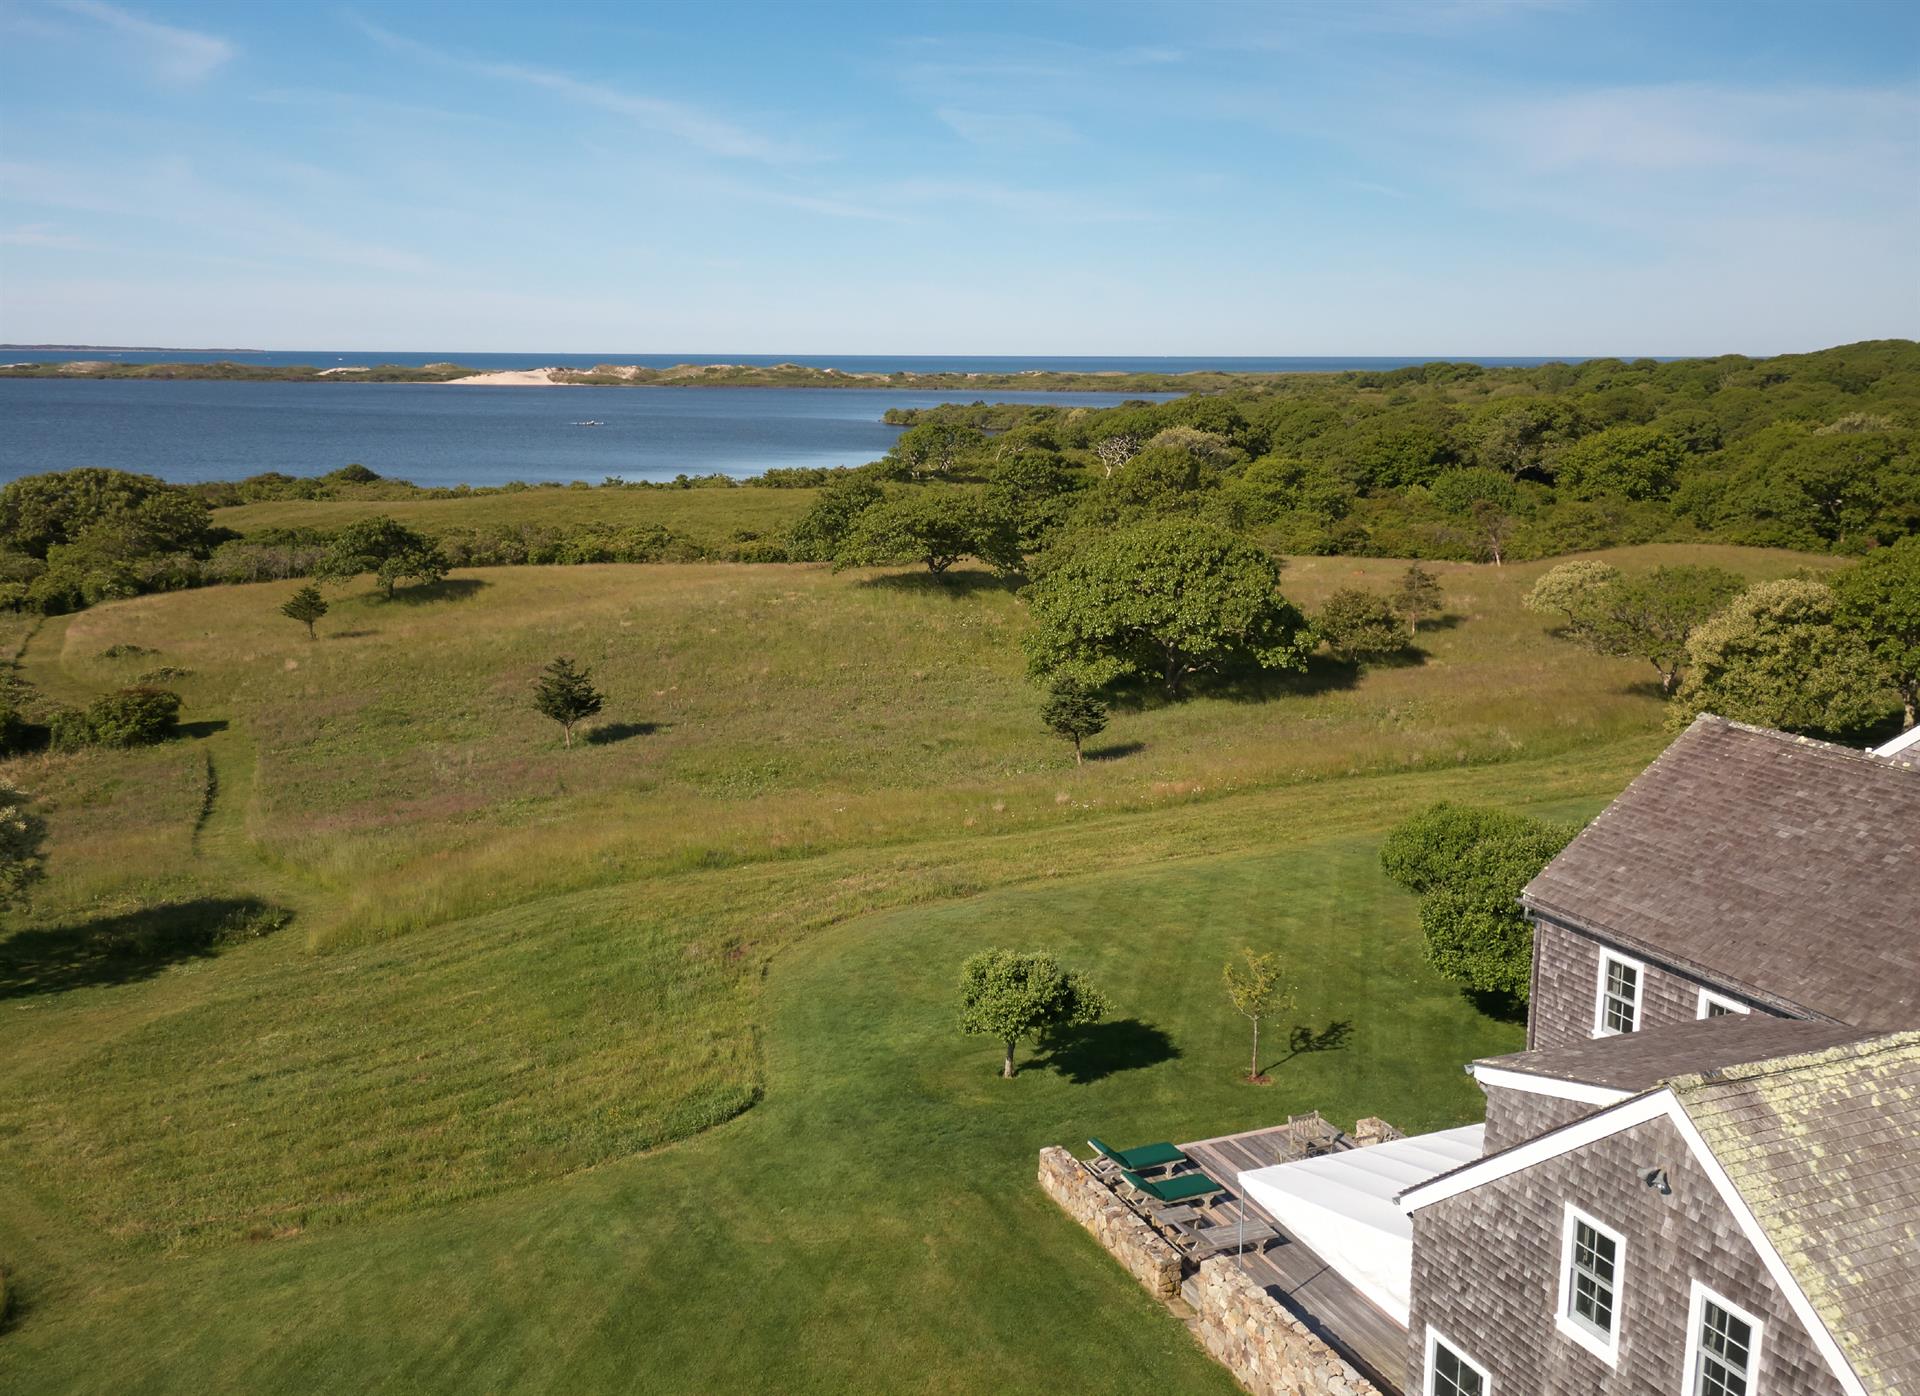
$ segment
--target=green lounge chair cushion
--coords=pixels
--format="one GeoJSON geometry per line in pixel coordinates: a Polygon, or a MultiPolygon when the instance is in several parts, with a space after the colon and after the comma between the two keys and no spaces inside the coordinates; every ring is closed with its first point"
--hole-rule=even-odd
{"type": "Polygon", "coordinates": [[[1122,1177],[1135,1189],[1162,1202],[1174,1203],[1224,1191],[1222,1186],[1203,1173],[1191,1173],[1160,1180],[1146,1180],[1131,1170],[1122,1169],[1122,1177]]]}
{"type": "Polygon", "coordinates": [[[1172,1143],[1161,1142],[1126,1150],[1112,1149],[1097,1137],[1088,1139],[1089,1146],[1124,1169],[1142,1169],[1186,1162],[1188,1157],[1172,1143]]]}

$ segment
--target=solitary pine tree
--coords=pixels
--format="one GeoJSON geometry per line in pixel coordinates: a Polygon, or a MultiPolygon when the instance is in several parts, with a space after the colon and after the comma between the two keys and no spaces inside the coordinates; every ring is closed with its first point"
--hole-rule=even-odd
{"type": "Polygon", "coordinates": [[[1072,742],[1077,765],[1083,764],[1082,742],[1104,730],[1107,725],[1108,709],[1093,687],[1072,675],[1063,675],[1053,680],[1041,709],[1042,721],[1058,735],[1072,742]]]}
{"type": "Polygon", "coordinates": [[[580,721],[598,714],[603,707],[603,695],[591,685],[589,670],[576,669],[571,658],[561,657],[550,663],[535,689],[534,704],[538,711],[562,726],[566,746],[570,748],[573,728],[580,721]]]}
{"type": "Polygon", "coordinates": [[[1258,954],[1250,948],[1244,948],[1240,961],[1228,960],[1223,969],[1223,979],[1229,999],[1236,1011],[1250,1020],[1252,1027],[1252,1048],[1248,1079],[1256,1082],[1262,1080],[1259,1068],[1259,1040],[1261,1019],[1292,1005],[1292,996],[1283,983],[1283,972],[1279,957],[1273,953],[1258,954]]]}
{"type": "Polygon", "coordinates": [[[315,638],[315,623],[329,611],[329,605],[317,588],[310,584],[302,586],[280,609],[282,614],[306,625],[310,640],[315,638]]]}
{"type": "Polygon", "coordinates": [[[1390,598],[1393,609],[1407,621],[1410,636],[1416,634],[1420,618],[1437,615],[1443,603],[1442,591],[1437,577],[1414,562],[1401,577],[1390,598]]]}

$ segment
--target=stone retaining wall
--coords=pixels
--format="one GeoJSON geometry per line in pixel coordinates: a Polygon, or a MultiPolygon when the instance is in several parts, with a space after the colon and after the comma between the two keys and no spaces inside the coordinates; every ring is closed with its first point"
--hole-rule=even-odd
{"type": "Polygon", "coordinates": [[[1228,1369],[1253,1396],[1382,1396],[1378,1389],[1271,1297],[1229,1258],[1221,1257],[1203,1262],[1184,1290],[1197,1315],[1189,1326],[1210,1355],[1228,1369]]]}
{"type": "Polygon", "coordinates": [[[1172,1300],[1179,1292],[1182,1275],[1182,1259],[1177,1251],[1064,1149],[1054,1146],[1040,1151],[1038,1177],[1041,1186],[1053,1200],[1087,1229],[1150,1293],[1163,1300],[1172,1300]]]}

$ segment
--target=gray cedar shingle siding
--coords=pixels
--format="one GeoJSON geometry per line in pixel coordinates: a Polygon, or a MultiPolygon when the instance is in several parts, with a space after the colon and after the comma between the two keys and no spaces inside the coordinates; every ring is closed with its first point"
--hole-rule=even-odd
{"type": "Polygon", "coordinates": [[[1690,1280],[1696,1278],[1766,1322],[1758,1391],[1765,1396],[1833,1396],[1842,1391],[1671,1121],[1662,1117],[1415,1211],[1410,1342],[1410,1393],[1424,1392],[1424,1335],[1429,1322],[1451,1336],[1492,1374],[1495,1396],[1624,1396],[1682,1392],[1690,1280]],[[1555,1327],[1564,1208],[1568,1200],[1625,1236],[1618,1368],[1610,1368],[1555,1327]],[[1642,1174],[1655,1166],[1666,1170],[1672,1193],[1665,1197],[1643,1184],[1642,1174]]]}
{"type": "Polygon", "coordinates": [[[1619,954],[1643,963],[1641,1028],[1668,1026],[1697,1020],[1699,991],[1703,988],[1746,1003],[1757,1013],[1789,1011],[1783,1006],[1756,1001],[1753,995],[1728,980],[1684,974],[1650,956],[1643,948],[1602,942],[1544,916],[1535,915],[1535,971],[1529,1006],[1529,1047],[1538,1048],[1564,1047],[1591,1040],[1594,1032],[1600,959],[1603,951],[1619,954]]]}
{"type": "Polygon", "coordinates": [[[1505,1149],[1594,1112],[1596,1105],[1495,1086],[1485,1087],[1486,1103],[1483,1153],[1488,1154],[1505,1149]]]}
{"type": "MultiPolygon", "coordinates": [[[[1920,766],[1705,716],[1698,719],[1525,889],[1521,897],[1530,912],[1654,958],[1673,970],[1789,1013],[1888,1029],[1920,1024],[1920,766]]],[[[1542,946],[1532,1045],[1554,1045],[1568,1022],[1591,1025],[1591,977],[1581,998],[1577,969],[1549,966],[1550,948],[1542,946]]]]}

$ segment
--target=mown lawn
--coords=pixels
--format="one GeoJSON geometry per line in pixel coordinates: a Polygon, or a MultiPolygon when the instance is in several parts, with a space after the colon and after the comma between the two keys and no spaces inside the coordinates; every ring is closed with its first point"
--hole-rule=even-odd
{"type": "MultiPolygon", "coordinates": [[[[0,936],[0,1255],[18,1311],[0,1346],[0,1389],[307,1391],[316,1389],[1223,1390],[1222,1378],[1030,1184],[1035,1150],[1089,1133],[1188,1139],[1312,1109],[1427,1128],[1472,1115],[1462,1061],[1518,1042],[1425,971],[1408,900],[1380,878],[1372,850],[1394,819],[1439,797],[1591,813],[1661,747],[1661,709],[1636,665],[1575,652],[1517,604],[1539,568],[1443,568],[1449,620],[1421,636],[1421,662],[1354,673],[1329,667],[1254,691],[1123,705],[1084,771],[1039,728],[1017,650],[1020,607],[1005,591],[776,567],[499,568],[403,603],[348,591],[313,642],[275,611],[288,585],[145,597],[0,635],[41,694],[71,702],[164,665],[187,700],[185,736],[148,751],[20,758],[5,771],[40,797],[52,830],[49,879],[0,936]],[[950,986],[964,954],[987,944],[1050,945],[1089,967],[1119,1007],[1090,1045],[1000,1084],[993,1046],[954,1034],[950,986]],[[1220,1000],[1219,963],[1242,943],[1284,951],[1300,986],[1299,1024],[1342,1045],[1276,1064],[1274,1088],[1237,1085],[1243,1027],[1220,1000]],[[604,740],[566,751],[524,700],[533,673],[557,651],[592,662],[610,696],[604,740]],[[206,926],[262,926],[284,909],[292,924],[262,939],[208,944],[206,926]]],[[[1309,607],[1335,585],[1387,580],[1399,563],[1315,558],[1289,568],[1286,590],[1309,607]]],[[[1763,577],[1799,564],[1791,554],[1649,548],[1628,563],[1711,557],[1763,577]]]]}
{"type": "MultiPolygon", "coordinates": [[[[476,1202],[182,1256],[125,1257],[97,1233],[73,1256],[40,1245],[15,1215],[7,1229],[27,1312],[0,1352],[22,1389],[407,1390],[1077,1391],[1232,1390],[1230,1383],[1031,1184],[1036,1149],[1098,1131],[1130,1140],[1200,1137],[1318,1107],[1340,1122],[1376,1112],[1416,1130],[1473,1118],[1476,1099],[1459,1063],[1518,1045],[1520,1027],[1483,1018],[1425,968],[1412,929],[1412,903],[1378,873],[1372,822],[1438,793],[1521,798],[1617,781],[1620,763],[1382,779],[1357,800],[1244,809],[1222,841],[1279,847],[1068,877],[840,923],[779,954],[748,1022],[765,1049],[766,1101],[740,1118],[669,1150],[476,1202]],[[956,1035],[951,984],[966,953],[1004,943],[1050,945],[1089,970],[1116,1001],[1115,1019],[1071,1051],[1026,1051],[1017,1081],[997,1080],[997,1045],[956,1035]],[[1220,1000],[1219,963],[1242,943],[1281,951],[1301,986],[1296,1024],[1340,1045],[1289,1057],[1281,1024],[1265,1089],[1239,1084],[1245,1029],[1220,1000]]],[[[376,1068],[399,1022],[309,1000],[311,986],[256,965],[220,964],[245,990],[218,998],[230,1051],[266,1036],[277,1059],[298,1051],[298,1024],[277,1033],[232,1008],[248,996],[332,1027],[341,1093],[361,1097],[359,1128],[373,1141],[405,1137],[384,1111],[392,1081],[376,1068]]],[[[243,1130],[265,1123],[241,1108],[239,1074],[209,1077],[211,1042],[170,1018],[140,1030],[152,1049],[118,1081],[89,1076],[69,1097],[133,1105],[162,1076],[194,1083],[180,1095],[223,1095],[243,1130]]],[[[453,986],[453,970],[399,964],[380,946],[325,960],[347,982],[386,981],[443,1049],[421,1060],[434,1073],[488,1050],[474,1022],[434,1000],[453,986]]],[[[594,1016],[554,1001],[570,967],[572,932],[550,924],[529,957],[550,962],[517,983],[459,974],[495,1012],[546,1001],[590,1033],[594,1016]]],[[[310,1134],[347,1131],[298,1110],[270,1138],[231,1145],[221,1163],[288,1152],[287,1183],[321,1185],[331,1158],[310,1134]]],[[[211,1142],[179,1138],[129,1192],[192,1192],[188,1214],[217,1203],[224,1184],[199,1178],[211,1142]]],[[[607,1061],[602,1108],[614,1112],[649,1080],[607,1061]]],[[[493,943],[519,941],[534,930],[521,923],[454,930],[493,943]]],[[[396,1179],[432,1171],[397,1145],[382,1170],[396,1179]]],[[[1096,853],[1086,842],[1047,850],[1072,870],[1096,853]]],[[[40,1177],[36,1198],[72,1182],[40,1177]]],[[[256,1105],[270,1109],[277,1088],[258,1086],[256,1105]]],[[[526,1043],[525,1022],[497,1024],[526,1043]]],[[[1131,844],[1131,819],[1109,837],[1131,844]]]]}

